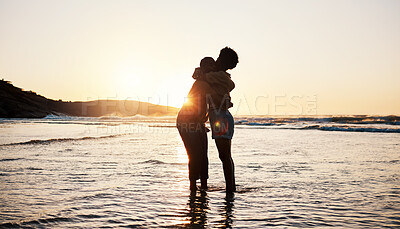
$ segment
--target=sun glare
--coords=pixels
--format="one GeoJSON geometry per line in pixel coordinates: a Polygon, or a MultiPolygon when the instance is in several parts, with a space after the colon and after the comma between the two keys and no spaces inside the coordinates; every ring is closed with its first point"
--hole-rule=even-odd
{"type": "Polygon", "coordinates": [[[120,99],[128,99],[131,97],[135,96],[135,93],[140,86],[142,82],[141,81],[140,73],[138,73],[136,69],[132,66],[127,65],[127,66],[120,67],[120,68],[115,71],[113,80],[115,85],[115,89],[118,97],[120,99]]]}
{"type": "Polygon", "coordinates": [[[193,82],[193,80],[189,77],[186,78],[188,79],[184,79],[184,77],[169,77],[171,78],[167,78],[161,82],[160,81],[160,86],[158,90],[160,93],[160,104],[165,105],[181,108],[183,104],[187,102],[187,95],[190,89],[190,87],[193,82]]]}
{"type": "Polygon", "coordinates": [[[187,95],[194,80],[190,76],[190,74],[184,75],[179,74],[167,76],[163,75],[163,73],[155,72],[145,66],[134,66],[129,62],[123,62],[116,67],[114,72],[112,81],[115,86],[115,92],[119,100],[120,99],[124,99],[139,100],[145,102],[149,102],[154,104],[170,106],[180,108],[187,100],[187,95]]]}

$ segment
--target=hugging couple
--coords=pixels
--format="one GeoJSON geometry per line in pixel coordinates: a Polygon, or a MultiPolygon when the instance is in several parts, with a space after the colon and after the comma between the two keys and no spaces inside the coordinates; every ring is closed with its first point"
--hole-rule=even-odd
{"type": "Polygon", "coordinates": [[[197,191],[196,181],[200,178],[201,184],[201,189],[207,190],[208,168],[208,161],[207,150],[208,146],[207,135],[208,129],[204,124],[209,118],[212,134],[212,138],[215,140],[219,155],[220,160],[222,161],[225,180],[226,182],[226,193],[230,194],[236,191],[234,172],[234,164],[231,155],[231,141],[234,130],[234,121],[232,116],[228,109],[234,105],[231,102],[230,92],[234,89],[235,85],[230,76],[231,75],[225,71],[235,68],[238,62],[238,55],[233,49],[226,47],[220,51],[219,56],[216,61],[210,57],[203,58],[200,63],[200,67],[195,69],[193,76],[195,81],[187,97],[187,101],[180,110],[177,117],[177,127],[186,149],[189,160],[189,169],[190,191],[197,191]]]}

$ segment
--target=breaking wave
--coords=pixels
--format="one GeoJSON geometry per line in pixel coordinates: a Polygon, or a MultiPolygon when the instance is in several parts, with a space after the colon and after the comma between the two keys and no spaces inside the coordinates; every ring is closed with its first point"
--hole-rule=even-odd
{"type": "Polygon", "coordinates": [[[378,128],[364,127],[344,126],[328,126],[310,125],[312,126],[307,126],[300,129],[315,129],[325,131],[338,131],[357,132],[366,132],[385,133],[400,133],[400,128],[378,128]]]}
{"type": "MultiPolygon", "coordinates": [[[[377,116],[358,115],[354,116],[311,116],[307,117],[299,116],[236,116],[235,119],[235,125],[245,128],[247,126],[251,126],[257,128],[297,129],[298,130],[302,129],[306,130],[311,129],[325,131],[371,132],[382,133],[400,133],[400,116],[377,116]]],[[[90,117],[58,116],[52,114],[40,119],[0,119],[0,122],[35,122],[57,124],[101,125],[108,126],[115,126],[127,124],[140,123],[148,125],[151,127],[175,128],[176,117],[172,116],[154,117],[138,115],[125,117],[114,116],[90,117]]],[[[46,144],[52,142],[78,140],[80,139],[51,139],[47,140],[33,140],[26,142],[11,144],[46,144]]],[[[90,136],[85,139],[90,139],[90,136]]]]}
{"type": "Polygon", "coordinates": [[[360,132],[396,133],[400,133],[400,116],[320,116],[316,117],[237,117],[235,123],[237,125],[269,127],[285,129],[313,129],[325,131],[337,131],[360,132]]]}
{"type": "Polygon", "coordinates": [[[349,124],[379,124],[396,125],[400,125],[400,116],[367,116],[362,115],[358,116],[333,116],[301,117],[237,117],[236,124],[251,125],[266,125],[264,126],[273,125],[279,125],[288,124],[309,122],[318,123],[326,123],[349,124]]]}
{"type": "Polygon", "coordinates": [[[77,141],[90,140],[97,139],[112,138],[120,136],[125,134],[118,134],[116,135],[111,135],[103,136],[91,137],[71,138],[60,138],[54,139],[38,140],[40,139],[31,140],[23,142],[12,143],[4,144],[0,145],[1,146],[6,146],[25,145],[45,145],[55,143],[66,142],[73,141],[77,141]]]}

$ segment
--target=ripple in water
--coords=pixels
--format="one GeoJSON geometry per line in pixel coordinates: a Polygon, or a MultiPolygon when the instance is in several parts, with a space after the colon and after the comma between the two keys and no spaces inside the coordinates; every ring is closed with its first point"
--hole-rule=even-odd
{"type": "MultiPolygon", "coordinates": [[[[152,127],[139,133],[115,134],[111,137],[71,138],[64,140],[4,145],[0,146],[0,190],[1,194],[0,215],[0,227],[69,228],[123,227],[162,228],[185,228],[218,227],[223,228],[316,227],[366,228],[400,227],[400,182],[400,134],[344,132],[326,132],[317,130],[259,129],[243,126],[237,129],[233,143],[233,156],[236,165],[237,193],[233,196],[226,196],[222,169],[214,143],[210,140],[210,178],[208,191],[192,193],[188,190],[186,152],[175,128],[152,127]]],[[[67,124],[58,124],[60,129],[67,124]]],[[[51,137],[47,139],[64,139],[51,137]]]]}

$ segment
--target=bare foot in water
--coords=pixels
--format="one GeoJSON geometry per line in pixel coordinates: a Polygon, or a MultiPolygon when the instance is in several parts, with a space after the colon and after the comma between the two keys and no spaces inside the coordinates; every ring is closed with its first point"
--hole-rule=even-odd
{"type": "Polygon", "coordinates": [[[201,182],[201,189],[205,191],[208,189],[207,184],[207,179],[202,179],[201,182]]]}

